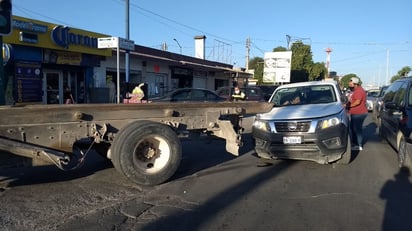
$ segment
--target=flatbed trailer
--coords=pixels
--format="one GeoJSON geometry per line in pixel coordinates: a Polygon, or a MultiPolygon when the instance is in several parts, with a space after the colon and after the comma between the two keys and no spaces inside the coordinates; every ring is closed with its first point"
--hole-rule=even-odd
{"type": "Polygon", "coordinates": [[[135,183],[143,185],[156,185],[167,181],[176,171],[180,163],[182,149],[179,134],[186,133],[200,133],[226,139],[226,151],[238,156],[239,147],[242,143],[241,136],[242,129],[241,124],[242,115],[253,114],[269,111],[273,106],[268,103],[246,102],[197,103],[158,103],[136,104],[82,104],[60,105],[30,105],[0,106],[0,149],[13,154],[31,158],[34,165],[53,164],[63,170],[73,170],[81,167],[88,152],[92,149],[111,160],[116,170],[135,183]]]}

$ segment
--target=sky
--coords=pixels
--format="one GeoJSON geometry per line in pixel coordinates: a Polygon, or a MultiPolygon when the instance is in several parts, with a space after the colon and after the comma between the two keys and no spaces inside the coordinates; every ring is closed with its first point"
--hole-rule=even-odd
{"type": "Polygon", "coordinates": [[[290,36],[290,43],[300,41],[311,46],[313,61],[326,63],[327,57],[326,49],[331,48],[329,69],[340,75],[355,74],[362,80],[363,84],[379,86],[384,85],[405,66],[412,66],[412,0],[346,0],[342,1],[320,0],[253,0],[249,1],[239,0],[209,0],[205,1],[183,0],[129,0],[129,21],[126,16],[126,0],[73,0],[69,1],[47,0],[12,0],[14,15],[76,28],[117,37],[127,38],[139,45],[162,50],[162,44],[166,44],[168,51],[194,57],[194,36],[206,35],[206,44],[205,59],[231,64],[237,67],[245,67],[247,54],[246,41],[249,37],[251,42],[249,57],[263,57],[265,52],[271,52],[276,46],[288,47],[287,36],[290,36]]]}

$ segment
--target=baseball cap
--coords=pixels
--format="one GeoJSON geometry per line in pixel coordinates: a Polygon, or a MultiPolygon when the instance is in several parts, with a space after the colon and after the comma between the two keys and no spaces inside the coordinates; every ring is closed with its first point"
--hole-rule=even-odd
{"type": "Polygon", "coordinates": [[[355,84],[359,84],[359,78],[353,77],[350,79],[351,82],[355,84]]]}

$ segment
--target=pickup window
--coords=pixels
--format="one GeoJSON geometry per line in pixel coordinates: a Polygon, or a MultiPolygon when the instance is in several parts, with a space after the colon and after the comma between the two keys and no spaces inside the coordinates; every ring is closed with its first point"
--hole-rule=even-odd
{"type": "Polygon", "coordinates": [[[336,102],[337,101],[337,97],[334,91],[333,86],[328,86],[314,86],[294,87],[278,89],[272,98],[271,102],[278,106],[284,106],[296,104],[301,104],[299,105],[308,104],[320,104],[336,102]],[[296,99],[298,96],[299,100],[296,99]]]}

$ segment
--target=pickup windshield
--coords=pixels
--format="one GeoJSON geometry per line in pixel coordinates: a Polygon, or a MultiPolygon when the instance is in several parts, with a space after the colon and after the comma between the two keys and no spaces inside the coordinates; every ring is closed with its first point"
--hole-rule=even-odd
{"type": "Polygon", "coordinates": [[[297,87],[283,88],[277,89],[272,97],[270,102],[275,104],[274,105],[278,107],[283,106],[295,105],[300,104],[298,105],[313,104],[323,104],[335,102],[337,101],[337,97],[334,91],[333,86],[324,85],[318,86],[311,86],[297,87]]]}

